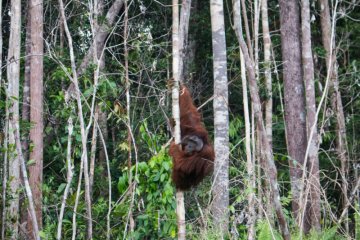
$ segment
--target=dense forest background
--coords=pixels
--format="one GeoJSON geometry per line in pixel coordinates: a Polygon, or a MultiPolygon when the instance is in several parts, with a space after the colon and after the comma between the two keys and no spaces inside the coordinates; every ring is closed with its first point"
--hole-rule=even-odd
{"type": "MultiPolygon", "coordinates": [[[[172,160],[167,151],[172,137],[172,104],[170,79],[174,76],[174,14],[174,0],[103,0],[83,1],[1,0],[0,67],[0,117],[1,239],[172,239],[178,236],[176,190],[171,179],[172,160]]],[[[359,190],[360,124],[360,1],[266,1],[205,1],[180,1],[180,19],[185,14],[186,4],[191,4],[188,28],[179,39],[184,45],[180,52],[183,75],[180,80],[188,86],[217,152],[219,148],[214,118],[221,115],[213,104],[217,97],[213,90],[220,86],[229,94],[223,109],[227,112],[227,153],[222,155],[227,163],[227,179],[216,180],[218,152],[215,159],[215,171],[198,186],[185,193],[186,239],[360,239],[360,194],[359,190]],[[296,44],[286,50],[285,41],[304,29],[304,2],[309,6],[310,52],[303,44],[299,53],[312,58],[313,68],[312,85],[305,81],[307,69],[302,69],[302,87],[290,87],[298,76],[292,75],[295,65],[287,66],[297,57],[306,65],[306,59],[291,54],[296,44]],[[220,84],[213,63],[217,53],[213,50],[214,33],[214,12],[210,6],[223,3],[222,17],[224,21],[226,84],[220,84]],[[216,181],[226,181],[225,202],[214,200],[216,181]],[[315,112],[308,105],[299,112],[296,103],[305,102],[305,94],[312,91],[314,95],[315,112]],[[254,83],[257,87],[263,120],[260,125],[254,94],[254,83]],[[324,23],[324,5],[328,4],[330,30],[324,23]],[[304,119],[311,119],[305,111],[316,113],[315,127],[304,119]],[[267,141],[261,133],[261,124],[267,132],[267,141]],[[311,158],[318,163],[318,171],[314,171],[311,158]],[[314,144],[307,138],[315,131],[314,144]],[[289,116],[303,118],[292,123],[289,116]],[[298,134],[299,129],[306,133],[303,140],[298,134]],[[279,196],[280,210],[273,196],[279,196]],[[283,30],[288,21],[288,35],[283,30]],[[214,209],[224,205],[219,214],[214,209]],[[310,163],[303,163],[307,155],[310,163]],[[262,19],[266,10],[268,19],[262,19]]]]}

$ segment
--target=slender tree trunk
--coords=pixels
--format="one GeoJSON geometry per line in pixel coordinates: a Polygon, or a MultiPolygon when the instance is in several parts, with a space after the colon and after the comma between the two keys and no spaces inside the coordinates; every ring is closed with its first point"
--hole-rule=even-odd
{"type": "MultiPolygon", "coordinates": [[[[235,21],[235,32],[241,49],[243,53],[247,71],[249,82],[249,86],[250,94],[253,105],[253,110],[256,120],[257,128],[261,135],[261,146],[263,147],[264,157],[266,161],[266,165],[263,168],[269,181],[273,203],[283,238],[286,240],[290,239],[290,234],[286,220],[282,210],[280,199],[279,189],[277,179],[277,170],[274,161],[271,148],[268,140],[266,134],[263,115],[261,109],[261,104],[259,94],[259,90],[257,85],[254,64],[253,60],[250,59],[250,55],[242,35],[241,32],[242,32],[238,24],[239,21],[235,21]]],[[[240,18],[240,0],[234,0],[233,5],[233,9],[236,20],[240,18]]]]}
{"type": "MultiPolygon", "coordinates": [[[[33,124],[33,126],[30,131],[30,140],[33,145],[33,149],[30,154],[30,159],[34,159],[35,163],[29,166],[29,182],[33,192],[35,203],[37,221],[40,229],[42,228],[42,187],[43,165],[43,89],[43,4],[42,0],[31,0],[29,5],[30,9],[31,41],[30,83],[30,99],[31,103],[30,114],[30,119],[33,124]]],[[[32,232],[35,231],[30,224],[31,215],[29,213],[28,218],[28,227],[30,235],[33,236],[32,232]]]]}
{"type": "Polygon", "coordinates": [[[215,225],[218,226],[222,237],[226,236],[228,230],[229,218],[229,211],[228,213],[229,202],[229,134],[228,91],[227,66],[225,33],[224,16],[223,0],[211,0],[210,3],[211,25],[212,35],[213,62],[214,82],[214,100],[213,104],[214,112],[214,145],[215,151],[214,174],[214,180],[212,192],[214,197],[212,206],[212,210],[214,217],[215,225]]]}
{"type": "MultiPolygon", "coordinates": [[[[26,25],[25,48],[25,67],[24,76],[22,106],[22,113],[21,120],[26,123],[30,123],[30,74],[31,52],[31,20],[30,16],[31,12],[30,9],[29,0],[26,6],[26,25]]],[[[20,238],[25,239],[28,234],[26,230],[28,219],[28,213],[27,208],[25,202],[25,197],[23,192],[21,192],[19,201],[20,209],[20,229],[24,231],[19,231],[20,238]]],[[[22,135],[21,140],[23,153],[25,161],[27,162],[29,158],[29,130],[25,127],[22,131],[22,135]]],[[[21,174],[21,182],[23,185],[23,177],[21,174]]]]}
{"type": "MultiPolygon", "coordinates": [[[[18,124],[19,120],[19,102],[18,104],[19,94],[20,68],[21,31],[21,0],[11,0],[11,13],[10,32],[8,52],[7,75],[8,83],[7,98],[10,104],[9,111],[13,121],[9,121],[9,145],[15,146],[15,132],[16,127],[14,123],[18,124]]],[[[11,239],[18,239],[19,213],[19,197],[20,175],[20,162],[19,157],[14,150],[14,152],[9,153],[9,177],[10,181],[9,186],[9,196],[11,196],[10,205],[8,209],[8,223],[7,230],[11,239]]]]}
{"type": "Polygon", "coordinates": [[[92,207],[90,193],[89,175],[88,162],[87,139],[83,113],[80,90],[78,83],[78,78],[76,70],[76,66],[73,46],[72,39],[67,23],[65,13],[64,5],[62,0],[59,0],[59,7],[62,19],[63,19],[65,33],[67,37],[69,48],[71,64],[72,77],[72,81],[74,85],[75,89],[77,105],[78,114],[80,125],[81,138],[82,146],[82,151],[81,164],[84,168],[85,192],[85,197],[87,217],[87,239],[92,239],[92,207]]]}
{"type": "Polygon", "coordinates": [[[314,67],[312,55],[311,40],[310,10],[310,5],[309,0],[301,0],[301,8],[302,52],[303,73],[306,97],[307,133],[309,149],[308,152],[308,170],[309,176],[306,187],[305,196],[301,196],[303,208],[306,209],[309,204],[309,219],[311,222],[311,226],[317,231],[321,230],[320,220],[321,216],[320,207],[320,181],[319,170],[318,147],[318,139],[316,113],[316,103],[314,82],[314,67]],[[311,192],[309,194],[307,189],[311,192]]]}
{"type": "Polygon", "coordinates": [[[91,198],[93,195],[94,175],[95,167],[96,152],[97,146],[97,142],[98,136],[97,138],[98,132],[98,128],[97,130],[96,123],[98,122],[99,110],[100,106],[98,104],[95,109],[94,116],[94,122],[93,127],[91,144],[90,157],[89,179],[90,183],[90,190],[91,198]]]}
{"type": "Polygon", "coordinates": [[[251,37],[248,20],[246,9],[247,9],[246,6],[245,0],[241,0],[241,7],[244,24],[242,25],[244,25],[246,37],[247,47],[249,50],[250,57],[252,61],[254,61],[253,50],[253,48],[251,42],[251,37]]]}
{"type": "MultiPolygon", "coordinates": [[[[189,32],[189,36],[185,41],[184,51],[183,68],[183,78],[181,79],[191,79],[192,75],[191,70],[193,70],[192,67],[194,64],[196,49],[197,44],[196,33],[190,34],[189,32]]],[[[184,11],[187,10],[189,11],[188,17],[184,20],[188,21],[185,24],[189,25],[190,17],[190,11],[191,9],[192,13],[193,16],[197,16],[198,12],[198,0],[186,0],[191,3],[188,5],[191,6],[189,9],[183,9],[184,11]]],[[[189,26],[188,25],[186,31],[188,31],[189,26]]]]}
{"type": "MultiPolygon", "coordinates": [[[[94,49],[95,45],[95,44],[91,45],[88,51],[82,60],[80,65],[77,70],[78,77],[79,76],[81,76],[92,61],[93,59],[94,53],[95,51],[100,52],[104,51],[105,46],[105,42],[109,34],[115,23],[115,19],[118,15],[123,6],[124,0],[115,0],[109,9],[102,24],[96,30],[96,34],[94,37],[94,42],[96,42],[97,47],[96,45],[97,50],[94,49]]],[[[75,96],[74,92],[76,91],[75,87],[73,83],[71,83],[68,88],[67,90],[70,94],[71,96],[75,96]]]]}
{"type": "MultiPolygon", "coordinates": [[[[93,58],[93,62],[98,65],[96,70],[94,73],[94,85],[97,87],[99,80],[99,74],[103,72],[105,67],[105,62],[104,43],[95,37],[100,34],[101,28],[99,24],[102,13],[103,12],[104,4],[103,0],[99,0],[94,2],[94,24],[93,29],[95,38],[93,40],[94,53],[93,58]]],[[[106,110],[98,106],[98,123],[100,127],[103,136],[106,142],[108,142],[109,134],[107,123],[107,114],[106,110]]],[[[99,164],[103,166],[104,171],[102,174],[106,177],[106,150],[104,144],[99,144],[99,154],[98,161],[99,159],[99,164]]],[[[123,4],[126,0],[122,0],[123,4]]]]}
{"type": "MultiPolygon", "coordinates": [[[[247,224],[248,226],[248,239],[251,240],[255,239],[255,225],[256,221],[255,202],[255,183],[256,183],[254,175],[255,174],[255,170],[253,158],[253,154],[251,152],[251,132],[249,111],[248,102],[248,97],[247,92],[248,90],[247,85],[246,74],[246,70],[242,51],[240,49],[241,74],[243,93],[244,116],[245,120],[245,143],[247,162],[246,166],[247,166],[248,177],[247,186],[249,192],[248,195],[248,215],[249,215],[247,224]]],[[[234,19],[235,21],[239,19],[234,19]]]]}
{"type": "MultiPolygon", "coordinates": [[[[327,0],[319,0],[320,8],[320,18],[322,35],[322,39],[323,45],[326,51],[326,65],[329,72],[331,89],[331,105],[336,116],[336,151],[341,162],[341,171],[342,183],[341,187],[343,194],[343,209],[347,209],[345,207],[349,201],[348,196],[348,184],[347,180],[348,174],[348,157],[347,142],[345,120],[342,103],[341,94],[339,89],[338,72],[337,74],[338,66],[336,59],[335,42],[335,35],[332,29],[336,26],[332,26],[331,19],[336,19],[334,15],[331,18],[329,4],[327,0]]],[[[349,232],[348,220],[348,213],[346,210],[345,215],[344,226],[347,233],[349,232]]],[[[335,24],[335,20],[333,24],[335,24]]]]}
{"type": "Polygon", "coordinates": [[[268,13],[267,0],[262,0],[261,6],[262,20],[263,41],[264,43],[264,71],[265,83],[267,91],[267,97],[265,105],[265,124],[267,136],[270,145],[272,148],[272,110],[273,106],[272,95],[272,87],[271,64],[271,41],[269,28],[268,13]]]}
{"type": "MultiPolygon", "coordinates": [[[[179,97],[179,93],[180,69],[179,71],[180,64],[180,60],[179,25],[179,9],[178,0],[172,0],[172,36],[172,56],[173,54],[172,62],[172,66],[174,82],[172,90],[172,110],[173,118],[175,122],[174,131],[174,139],[176,144],[181,143],[180,118],[179,97]]],[[[176,194],[176,200],[177,204],[176,208],[178,231],[178,239],[182,240],[186,239],[186,226],[185,217],[184,194],[182,191],[177,189],[176,194]]]]}
{"type": "MultiPolygon", "coordinates": [[[[279,0],[280,10],[280,14],[283,68],[284,88],[285,114],[288,153],[290,158],[289,161],[291,185],[291,189],[293,198],[292,203],[292,209],[293,215],[298,222],[299,226],[303,226],[303,231],[308,232],[311,226],[308,218],[299,219],[300,207],[300,195],[304,185],[302,181],[303,172],[305,168],[304,163],[307,142],[306,129],[305,97],[302,72],[301,52],[300,29],[300,15],[299,4],[297,0],[279,0]],[[302,219],[306,222],[301,223],[302,219]]],[[[307,216],[307,208],[304,215],[307,216]]]]}
{"type": "MultiPolygon", "coordinates": [[[[99,109],[99,116],[98,120],[99,126],[106,142],[108,141],[108,136],[107,119],[107,115],[106,111],[101,109],[101,106],[99,109]]],[[[104,166],[105,166],[106,160],[104,145],[103,147],[101,143],[99,146],[100,147],[99,156],[99,163],[104,166]]],[[[104,175],[106,174],[104,171],[104,175]]]]}
{"type": "Polygon", "coordinates": [[[72,180],[74,174],[73,171],[74,166],[71,159],[71,147],[72,141],[73,125],[73,121],[71,117],[69,117],[68,122],[68,132],[67,147],[66,166],[67,174],[66,185],[63,196],[60,210],[58,223],[56,239],[60,240],[62,235],[62,223],[65,210],[66,202],[68,195],[69,194],[72,180]]]}
{"type": "MultiPolygon", "coordinates": [[[[6,222],[7,212],[8,211],[7,206],[7,194],[8,165],[8,141],[9,113],[8,108],[6,105],[5,110],[5,114],[4,139],[3,147],[5,150],[3,155],[3,159],[2,184],[2,196],[1,223],[1,240],[5,239],[6,222]]],[[[8,102],[8,98],[6,96],[6,102],[8,102]]]]}
{"type": "MultiPolygon", "coordinates": [[[[129,195],[132,195],[134,190],[132,186],[133,186],[132,171],[131,172],[132,162],[132,141],[131,134],[132,130],[131,123],[131,105],[130,90],[129,69],[128,48],[127,44],[128,40],[128,7],[127,0],[124,0],[124,31],[123,35],[124,39],[124,51],[125,73],[126,95],[126,105],[127,121],[126,126],[127,124],[127,132],[128,154],[128,170],[129,178],[128,183],[130,187],[129,191],[129,195]]],[[[133,208],[132,210],[133,202],[133,198],[132,198],[128,216],[129,216],[129,228],[130,232],[133,232],[135,227],[135,222],[133,216],[133,208]]]]}
{"type": "Polygon", "coordinates": [[[180,16],[179,31],[179,52],[180,56],[179,67],[179,78],[180,82],[183,82],[184,78],[184,68],[187,63],[185,63],[186,52],[188,45],[188,40],[189,24],[190,14],[191,4],[191,0],[183,0],[180,16]]]}
{"type": "MultiPolygon", "coordinates": [[[[255,239],[255,225],[256,221],[255,202],[255,189],[256,185],[255,176],[255,166],[254,168],[255,163],[253,160],[254,155],[251,151],[251,133],[250,118],[247,92],[248,92],[247,82],[246,75],[246,69],[243,54],[240,48],[241,75],[243,94],[244,115],[245,121],[245,146],[246,150],[247,164],[248,180],[246,185],[248,190],[248,220],[247,224],[248,228],[248,239],[250,240],[255,239]]],[[[235,24],[240,29],[242,29],[241,22],[241,17],[235,14],[233,15],[235,24]]],[[[234,7],[236,7],[236,2],[234,2],[234,7]]],[[[258,54],[255,55],[258,56],[258,54]]]]}
{"type": "Polygon", "coordinates": [[[253,13],[254,18],[253,25],[254,51],[254,55],[255,71],[257,79],[258,82],[259,78],[259,28],[260,12],[261,0],[254,0],[254,15],[253,13]]]}
{"type": "Polygon", "coordinates": [[[20,135],[19,124],[13,117],[13,115],[10,116],[10,121],[15,128],[14,129],[15,142],[17,155],[19,158],[19,160],[21,168],[21,173],[23,177],[24,186],[26,195],[28,200],[28,205],[29,205],[28,209],[29,213],[31,216],[30,221],[31,221],[33,232],[32,230],[32,235],[28,236],[36,240],[40,240],[38,224],[37,222],[35,208],[34,200],[27,175],[27,171],[24,158],[22,152],[22,148],[20,140],[20,135]]]}
{"type": "MultiPolygon", "coordinates": [[[[8,164],[7,159],[8,154],[7,150],[8,132],[8,109],[9,108],[5,107],[6,114],[5,114],[3,134],[4,134],[3,149],[7,149],[0,156],[4,157],[3,158],[2,171],[1,170],[2,176],[1,174],[2,184],[2,192],[1,190],[2,198],[2,203],[1,216],[1,239],[5,239],[5,232],[6,210],[6,194],[7,176],[8,170],[7,168],[8,164]]],[[[1,0],[0,1],[0,65],[1,67],[3,63],[2,59],[3,55],[3,45],[2,24],[2,16],[3,18],[2,9],[2,5],[3,1],[1,0]]],[[[2,71],[0,71],[0,89],[2,89],[2,84],[3,80],[2,75],[2,71]]]]}
{"type": "MultiPolygon", "coordinates": [[[[31,14],[29,1],[27,10],[26,25],[25,49],[25,71],[24,75],[23,92],[22,115],[22,121],[26,122],[30,122],[30,74],[31,52],[31,19],[30,14],[31,14]]],[[[24,155],[25,160],[27,161],[28,157],[27,155],[28,151],[29,141],[28,137],[29,133],[27,132],[26,131],[22,140],[22,147],[24,155]]]]}
{"type": "MultiPolygon", "coordinates": [[[[2,12],[2,5],[3,1],[1,0],[0,1],[0,65],[1,67],[3,63],[2,59],[3,55],[3,42],[2,27],[2,23],[3,25],[2,20],[3,15],[2,12]]],[[[2,87],[2,81],[3,83],[2,75],[2,71],[0,71],[0,90],[2,87]]]]}
{"type": "MultiPolygon", "coordinates": [[[[263,33],[264,55],[264,70],[265,84],[267,92],[267,97],[265,103],[265,125],[267,138],[269,142],[270,147],[272,148],[273,137],[272,136],[272,126],[273,122],[272,117],[273,117],[272,110],[273,112],[272,86],[271,63],[271,41],[269,28],[268,13],[268,9],[267,0],[261,0],[262,28],[263,33]]],[[[271,191],[266,191],[266,210],[267,216],[270,222],[273,222],[273,208],[271,202],[272,197],[271,196],[271,191]]],[[[265,181],[265,189],[270,187],[270,183],[269,185],[267,178],[265,181]]]]}

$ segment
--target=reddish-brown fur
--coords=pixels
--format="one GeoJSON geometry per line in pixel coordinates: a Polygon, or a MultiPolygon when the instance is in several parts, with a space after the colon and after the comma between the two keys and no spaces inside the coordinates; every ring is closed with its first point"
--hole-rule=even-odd
{"type": "Polygon", "coordinates": [[[203,125],[201,116],[194,105],[189,90],[183,85],[181,88],[179,103],[180,107],[180,115],[181,139],[188,135],[195,135],[202,139],[204,146],[199,152],[194,152],[190,154],[186,154],[182,149],[181,144],[176,145],[173,140],[170,147],[169,152],[173,159],[173,164],[172,179],[178,189],[183,190],[187,190],[201,182],[206,175],[210,174],[213,170],[213,164],[215,156],[213,146],[209,140],[207,131],[203,125]]]}

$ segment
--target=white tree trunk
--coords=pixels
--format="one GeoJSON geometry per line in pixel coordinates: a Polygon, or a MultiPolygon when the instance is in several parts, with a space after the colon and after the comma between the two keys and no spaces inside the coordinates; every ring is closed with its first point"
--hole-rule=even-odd
{"type": "MultiPolygon", "coordinates": [[[[179,81],[180,73],[179,69],[180,65],[180,54],[179,31],[179,9],[178,0],[173,0],[172,13],[172,53],[173,57],[172,62],[173,80],[172,97],[172,110],[173,118],[175,122],[174,133],[173,131],[175,143],[177,144],[181,143],[180,119],[179,96],[179,81]]],[[[184,194],[181,190],[177,190],[176,195],[176,200],[177,204],[176,208],[178,231],[178,239],[182,240],[186,239],[186,226],[185,217],[184,194]]]]}
{"type": "Polygon", "coordinates": [[[229,124],[228,101],[228,89],[227,68],[226,45],[225,36],[224,15],[223,0],[211,0],[210,3],[211,23],[212,35],[213,62],[214,82],[214,100],[213,104],[214,112],[214,147],[215,151],[214,172],[214,185],[212,190],[214,199],[213,200],[212,209],[215,224],[221,232],[221,236],[224,237],[228,231],[229,217],[228,206],[229,208],[229,174],[228,170],[229,166],[229,124]]]}
{"type": "Polygon", "coordinates": [[[68,122],[68,132],[67,149],[66,164],[67,174],[66,185],[63,196],[59,215],[56,239],[60,240],[62,235],[62,224],[66,203],[66,202],[70,189],[72,180],[74,173],[73,174],[74,165],[72,164],[71,155],[72,134],[73,130],[73,121],[71,117],[69,117],[68,122]]]}
{"type": "MultiPolygon", "coordinates": [[[[14,123],[18,124],[19,120],[19,106],[18,102],[19,96],[20,66],[21,33],[21,0],[12,0],[10,14],[11,14],[10,33],[8,53],[7,73],[8,83],[7,98],[10,102],[9,113],[15,121],[9,121],[9,145],[15,146],[15,132],[16,127],[14,123]]],[[[12,219],[7,227],[7,230],[10,234],[10,239],[18,239],[19,209],[19,196],[20,174],[20,164],[19,155],[12,151],[9,155],[9,176],[10,182],[9,195],[11,196],[10,205],[8,209],[8,219],[12,219]]]]}
{"type": "Polygon", "coordinates": [[[248,96],[247,91],[248,91],[246,75],[246,69],[242,51],[240,49],[241,74],[243,93],[244,116],[245,120],[245,142],[247,163],[246,166],[247,166],[248,178],[247,184],[248,192],[248,215],[249,215],[247,224],[248,226],[248,239],[251,240],[255,239],[255,225],[256,221],[255,202],[255,183],[256,185],[255,176],[255,165],[253,160],[253,156],[251,152],[251,136],[250,132],[251,132],[249,112],[248,101],[248,96]]]}

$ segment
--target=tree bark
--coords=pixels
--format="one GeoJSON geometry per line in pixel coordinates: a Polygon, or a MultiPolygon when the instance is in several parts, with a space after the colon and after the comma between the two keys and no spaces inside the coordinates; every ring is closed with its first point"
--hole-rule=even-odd
{"type": "Polygon", "coordinates": [[[16,151],[19,158],[21,169],[21,173],[23,177],[24,186],[26,195],[28,200],[28,205],[29,205],[28,209],[29,213],[31,216],[29,219],[32,225],[32,233],[28,237],[32,238],[30,239],[40,240],[38,223],[37,220],[33,195],[30,187],[29,180],[27,176],[27,172],[25,160],[22,153],[22,148],[20,140],[20,136],[19,123],[12,117],[10,117],[10,121],[15,128],[14,131],[15,139],[16,151]]]}
{"type": "MultiPolygon", "coordinates": [[[[312,54],[311,37],[310,12],[310,5],[309,0],[301,0],[301,12],[302,60],[304,82],[306,91],[305,90],[306,96],[307,133],[308,141],[308,162],[307,167],[309,176],[307,181],[303,179],[307,184],[304,196],[301,196],[303,209],[307,209],[309,206],[309,219],[311,223],[311,227],[317,231],[321,231],[320,218],[321,220],[320,203],[320,181],[319,170],[318,147],[318,138],[316,112],[316,102],[314,82],[314,67],[312,54]],[[307,192],[309,188],[310,193],[307,192]]],[[[303,176],[306,176],[305,172],[303,176]]]]}
{"type": "MultiPolygon", "coordinates": [[[[235,32],[241,49],[243,53],[249,81],[249,86],[250,94],[253,105],[253,111],[256,119],[256,123],[259,133],[260,131],[263,149],[264,157],[266,161],[266,164],[264,164],[263,168],[269,181],[273,203],[283,238],[286,240],[290,239],[290,234],[286,220],[282,210],[280,199],[279,189],[277,179],[277,170],[274,161],[271,148],[269,142],[267,138],[265,129],[264,124],[263,114],[261,108],[261,103],[259,95],[259,90],[257,85],[254,64],[253,60],[251,60],[246,44],[241,33],[242,32],[239,25],[237,20],[235,23],[235,32]]],[[[237,19],[241,18],[240,17],[240,5],[239,0],[234,0],[233,4],[234,8],[233,9],[237,19]]]]}
{"type": "MultiPolygon", "coordinates": [[[[6,192],[7,178],[8,168],[7,170],[8,162],[7,155],[8,157],[7,151],[0,155],[1,156],[3,157],[3,162],[1,174],[2,184],[2,200],[1,219],[1,239],[5,239],[5,232],[6,210],[6,192]]],[[[1,67],[3,63],[2,59],[3,55],[3,43],[2,26],[3,22],[2,17],[3,17],[2,10],[2,6],[3,2],[4,1],[0,0],[0,65],[1,67]]],[[[3,131],[4,135],[3,148],[7,150],[8,132],[8,109],[6,106],[5,122],[4,120],[5,124],[3,131]]],[[[2,71],[0,71],[0,89],[2,89],[2,81],[3,83],[2,75],[2,71]]]]}
{"type": "Polygon", "coordinates": [[[71,159],[71,149],[72,141],[73,125],[73,121],[71,117],[69,117],[68,122],[68,134],[67,145],[66,166],[67,174],[66,185],[62,199],[62,201],[59,216],[57,231],[56,240],[60,240],[62,235],[62,223],[65,210],[66,202],[68,195],[70,191],[71,183],[73,178],[74,172],[73,173],[74,166],[71,159]]]}
{"type": "MultiPolygon", "coordinates": [[[[339,91],[338,71],[338,65],[336,60],[335,41],[335,36],[332,29],[335,22],[331,23],[332,19],[336,19],[334,15],[331,18],[329,4],[327,0],[319,0],[320,8],[320,19],[323,45],[326,51],[326,63],[328,74],[330,77],[331,103],[332,108],[335,113],[336,117],[336,151],[339,158],[341,162],[341,178],[342,182],[341,187],[343,194],[342,204],[344,210],[348,202],[348,184],[347,180],[348,170],[348,157],[347,142],[345,120],[340,90],[339,91]]],[[[344,219],[345,230],[348,234],[349,229],[348,222],[348,213],[349,212],[345,211],[345,221],[344,219]]]]}
{"type": "MultiPolygon", "coordinates": [[[[250,240],[255,239],[255,225],[256,221],[255,202],[255,189],[256,185],[255,174],[255,166],[254,155],[251,151],[251,134],[250,117],[248,101],[248,91],[246,75],[246,69],[243,54],[241,48],[240,50],[241,74],[243,98],[244,113],[245,127],[245,144],[247,163],[246,162],[248,176],[247,179],[246,184],[248,195],[248,220],[247,224],[248,228],[248,239],[250,240]]],[[[234,13],[233,18],[236,26],[238,26],[238,29],[242,30],[241,17],[234,13]]],[[[240,7],[239,2],[235,1],[234,4],[234,8],[240,7]]],[[[257,37],[256,30],[255,30],[256,38],[257,37]]],[[[258,30],[256,26],[255,29],[258,30]]],[[[255,55],[258,56],[258,54],[255,55]]]]}
{"type": "Polygon", "coordinates": [[[77,71],[78,76],[81,76],[90,63],[93,58],[94,54],[94,46],[96,45],[96,50],[98,53],[103,51],[103,50],[105,46],[105,41],[113,26],[114,25],[116,16],[118,15],[124,3],[124,0],[115,0],[111,7],[109,9],[105,17],[105,19],[104,23],[99,26],[98,25],[98,29],[95,29],[96,35],[94,36],[94,40],[97,44],[91,46],[90,47],[87,53],[83,59],[77,71]]]}
{"type": "MultiPolygon", "coordinates": [[[[305,97],[302,72],[300,29],[300,18],[299,5],[297,0],[279,0],[280,10],[281,40],[283,67],[284,91],[285,113],[285,118],[287,146],[289,157],[291,188],[293,198],[292,203],[292,210],[294,218],[297,219],[299,226],[303,226],[303,231],[307,233],[311,226],[308,218],[299,219],[300,203],[300,195],[303,188],[302,176],[305,168],[304,163],[307,142],[306,129],[305,97]],[[302,219],[306,222],[301,223],[302,219]]],[[[307,209],[304,215],[307,216],[307,209]]]]}
{"type": "MultiPolygon", "coordinates": [[[[31,47],[31,28],[30,13],[31,15],[29,0],[26,6],[26,25],[25,48],[25,65],[23,89],[22,97],[22,113],[21,120],[26,123],[30,123],[30,79],[31,47]]],[[[23,191],[20,195],[19,203],[20,207],[20,229],[26,230],[19,232],[21,240],[23,238],[25,239],[28,233],[26,229],[28,220],[28,213],[27,208],[25,202],[25,197],[23,191]]],[[[25,128],[22,131],[22,135],[21,140],[23,155],[26,162],[29,160],[29,129],[25,128]]],[[[23,185],[23,178],[21,174],[21,182],[23,185]]]]}
{"type": "Polygon", "coordinates": [[[94,122],[93,127],[91,144],[90,157],[89,179],[90,185],[90,192],[91,198],[93,195],[93,190],[94,178],[95,166],[96,152],[97,146],[97,142],[98,136],[97,138],[98,130],[95,124],[98,122],[99,110],[100,106],[98,104],[95,109],[94,116],[94,122]]]}
{"type": "Polygon", "coordinates": [[[214,174],[214,180],[212,192],[214,197],[212,206],[212,210],[214,217],[215,226],[218,226],[222,237],[226,236],[228,230],[229,218],[229,214],[228,210],[229,204],[229,137],[228,89],[227,68],[226,46],[225,35],[224,15],[223,0],[211,0],[210,3],[211,25],[212,35],[213,62],[214,82],[214,99],[213,103],[214,113],[214,147],[215,151],[214,174]]]}
{"type": "MultiPolygon", "coordinates": [[[[181,59],[180,60],[179,25],[179,9],[178,0],[172,0],[172,56],[173,54],[172,63],[172,67],[174,83],[172,89],[172,110],[173,118],[175,122],[174,133],[173,131],[175,143],[177,144],[181,143],[180,119],[179,96],[179,90],[180,72],[179,68],[181,59]]],[[[176,194],[176,211],[177,217],[178,235],[178,239],[182,240],[186,239],[186,226],[185,217],[184,194],[182,191],[177,189],[176,194]]]]}
{"type": "MultiPolygon", "coordinates": [[[[31,39],[31,46],[30,50],[31,54],[30,69],[30,101],[31,105],[30,112],[30,120],[33,124],[33,126],[30,130],[30,140],[34,146],[30,154],[30,159],[35,160],[34,164],[29,166],[29,181],[34,197],[34,201],[37,220],[40,230],[42,227],[42,187],[43,165],[43,88],[43,4],[42,0],[31,0],[29,4],[30,9],[31,33],[30,37],[31,39]]],[[[31,237],[34,230],[30,224],[32,215],[28,214],[28,229],[31,237]]]]}
{"type": "MultiPolygon", "coordinates": [[[[13,121],[9,121],[9,145],[16,146],[15,135],[14,130],[15,132],[16,127],[14,123],[19,124],[19,105],[18,101],[19,97],[20,64],[21,34],[21,0],[11,0],[11,13],[10,32],[7,63],[7,77],[8,81],[7,98],[10,104],[9,111],[9,115],[12,117],[13,121]]],[[[11,239],[18,239],[19,209],[19,197],[20,175],[20,162],[19,157],[14,151],[9,154],[9,177],[10,181],[9,186],[9,194],[11,198],[8,210],[8,219],[10,219],[9,223],[7,227],[7,233],[8,231],[11,239]]]]}
{"type": "Polygon", "coordinates": [[[262,0],[261,6],[262,22],[263,39],[264,45],[264,72],[265,82],[267,93],[267,98],[265,104],[265,124],[267,136],[269,143],[272,149],[272,111],[273,107],[272,94],[272,87],[271,64],[271,41],[269,28],[268,13],[267,0],[262,0]]]}
{"type": "Polygon", "coordinates": [[[190,18],[191,0],[183,0],[180,16],[179,31],[179,52],[180,56],[179,67],[179,78],[180,82],[184,82],[184,68],[186,64],[184,60],[185,60],[186,52],[188,44],[189,21],[190,18]]]}
{"type": "Polygon", "coordinates": [[[249,54],[252,61],[254,61],[253,48],[251,42],[251,37],[248,20],[246,9],[247,9],[246,6],[245,0],[241,0],[241,7],[244,24],[242,25],[244,25],[246,37],[247,47],[249,50],[249,54]]]}
{"type": "MultiPolygon", "coordinates": [[[[244,116],[245,122],[245,142],[247,165],[246,163],[248,175],[247,188],[249,189],[248,198],[248,215],[249,215],[247,224],[248,226],[248,239],[251,240],[255,239],[255,225],[256,221],[255,202],[255,182],[256,184],[255,177],[255,164],[253,160],[253,155],[251,152],[251,132],[249,110],[248,101],[248,97],[247,92],[248,90],[246,78],[246,69],[243,54],[241,50],[240,51],[241,70],[241,74],[243,93],[244,116]]],[[[235,22],[238,19],[234,19],[235,22]]]]}

